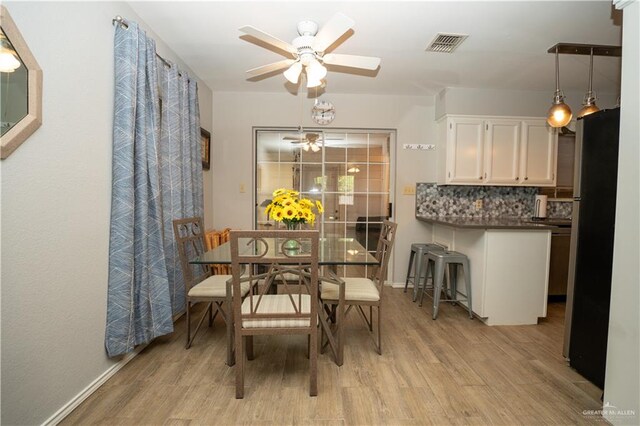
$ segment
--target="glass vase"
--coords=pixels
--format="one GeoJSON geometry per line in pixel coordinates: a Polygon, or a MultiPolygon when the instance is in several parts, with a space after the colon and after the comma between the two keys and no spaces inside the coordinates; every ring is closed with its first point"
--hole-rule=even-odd
{"type": "MultiPolygon", "coordinates": [[[[283,247],[284,249],[290,251],[294,251],[299,249],[300,245],[298,241],[292,239],[288,239],[284,242],[283,247]]],[[[299,222],[290,222],[286,221],[283,223],[285,223],[287,230],[300,230],[301,228],[301,223],[299,222]]]]}

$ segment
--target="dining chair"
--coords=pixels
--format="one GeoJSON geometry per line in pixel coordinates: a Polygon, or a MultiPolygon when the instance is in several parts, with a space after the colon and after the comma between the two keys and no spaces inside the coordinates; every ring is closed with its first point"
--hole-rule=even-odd
{"type": "Polygon", "coordinates": [[[204,228],[200,217],[173,220],[174,234],[178,250],[185,285],[187,340],[185,348],[190,348],[195,337],[206,317],[209,316],[209,326],[212,326],[216,316],[219,312],[226,324],[227,344],[227,365],[232,366],[234,362],[232,295],[239,294],[239,301],[250,291],[250,285],[247,281],[237,291],[233,292],[231,284],[231,275],[212,275],[212,270],[208,265],[192,264],[190,262],[205,252],[204,228]],[[191,334],[191,310],[192,304],[204,302],[208,305],[193,334],[191,334]]]}
{"type": "Polygon", "coordinates": [[[379,236],[375,256],[379,264],[370,268],[367,277],[349,277],[341,278],[339,284],[323,280],[321,286],[321,304],[328,321],[334,322],[337,328],[336,333],[337,347],[336,363],[342,366],[344,349],[344,323],[349,312],[355,307],[367,326],[369,333],[373,340],[378,353],[382,354],[381,336],[382,300],[382,294],[387,273],[389,260],[396,235],[397,224],[384,219],[379,236]],[[374,317],[373,308],[376,308],[377,318],[376,334],[373,333],[374,317]],[[368,317],[365,310],[368,306],[368,317]]]}
{"type": "Polygon", "coordinates": [[[253,336],[258,335],[293,334],[308,336],[308,350],[310,377],[310,396],[317,396],[317,377],[318,279],[318,248],[319,244],[318,231],[230,231],[230,246],[232,262],[233,290],[238,292],[244,282],[258,283],[255,291],[250,293],[244,300],[234,299],[236,371],[236,398],[240,399],[244,397],[245,347],[248,360],[253,358],[253,336]],[[294,239],[298,244],[298,249],[287,249],[285,243],[294,239]],[[270,291],[273,286],[279,286],[279,294],[274,294],[270,291]]]}

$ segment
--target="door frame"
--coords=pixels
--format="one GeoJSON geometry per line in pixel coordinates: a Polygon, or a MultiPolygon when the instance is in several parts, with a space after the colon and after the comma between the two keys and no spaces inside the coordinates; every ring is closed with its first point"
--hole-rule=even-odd
{"type": "MultiPolygon", "coordinates": [[[[389,149],[389,199],[392,205],[390,220],[394,220],[396,216],[397,203],[396,202],[396,161],[397,129],[393,128],[372,128],[350,127],[331,128],[323,127],[304,127],[304,131],[326,133],[386,133],[390,134],[389,149]]],[[[294,133],[298,131],[298,127],[286,126],[252,126],[252,184],[251,182],[252,228],[257,229],[257,205],[258,201],[256,196],[257,184],[257,140],[258,132],[262,131],[285,132],[294,133]]],[[[393,277],[393,269],[395,253],[395,244],[389,260],[388,273],[388,277],[393,277]]],[[[325,163],[323,158],[323,169],[325,163]]]]}

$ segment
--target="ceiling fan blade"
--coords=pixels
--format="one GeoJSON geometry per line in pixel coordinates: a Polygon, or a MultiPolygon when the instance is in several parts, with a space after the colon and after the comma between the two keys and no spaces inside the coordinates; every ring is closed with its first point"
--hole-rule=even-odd
{"type": "Polygon", "coordinates": [[[280,70],[291,66],[296,60],[290,59],[280,61],[276,62],[266,65],[254,68],[247,71],[246,72],[252,76],[256,76],[280,70]]]}
{"type": "Polygon", "coordinates": [[[360,56],[355,55],[337,54],[328,54],[323,57],[323,61],[325,64],[370,70],[376,70],[380,64],[381,59],[376,57],[360,56]]]}
{"type": "Polygon", "coordinates": [[[277,38],[267,33],[252,26],[242,26],[239,30],[260,40],[266,43],[274,46],[281,50],[288,52],[292,54],[297,54],[297,50],[292,45],[277,38]]]}
{"type": "Polygon", "coordinates": [[[341,13],[337,13],[322,27],[315,37],[313,45],[314,50],[318,52],[323,52],[336,41],[356,23],[352,19],[341,13]]]}

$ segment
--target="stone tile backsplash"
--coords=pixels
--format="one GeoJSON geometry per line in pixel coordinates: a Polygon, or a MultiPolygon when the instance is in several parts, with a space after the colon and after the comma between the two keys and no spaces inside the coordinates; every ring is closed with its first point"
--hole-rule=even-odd
{"type": "Polygon", "coordinates": [[[554,218],[565,218],[570,219],[572,215],[572,209],[573,203],[570,201],[548,201],[547,216],[554,218]]]}
{"type": "MultiPolygon", "coordinates": [[[[439,186],[434,183],[418,183],[416,190],[416,214],[425,217],[448,216],[456,216],[482,218],[503,217],[532,217],[534,208],[534,199],[538,189],[534,187],[503,187],[481,186],[439,186]],[[475,203],[478,199],[482,200],[483,205],[482,209],[476,210],[475,203]]],[[[570,218],[572,204],[567,202],[548,201],[548,217],[561,218],[570,218]]]]}

